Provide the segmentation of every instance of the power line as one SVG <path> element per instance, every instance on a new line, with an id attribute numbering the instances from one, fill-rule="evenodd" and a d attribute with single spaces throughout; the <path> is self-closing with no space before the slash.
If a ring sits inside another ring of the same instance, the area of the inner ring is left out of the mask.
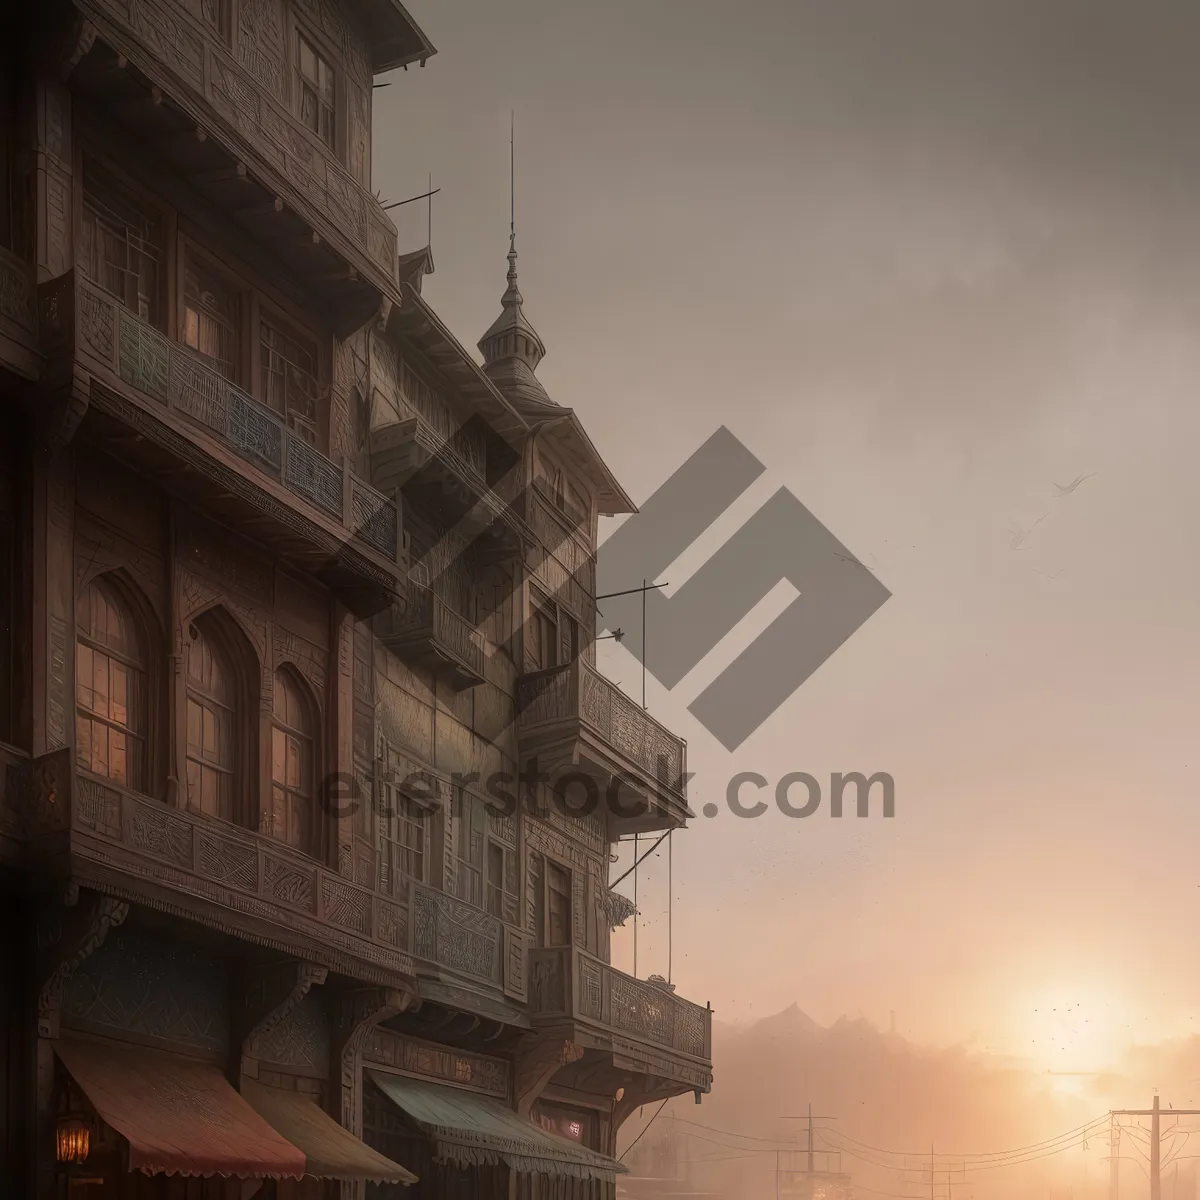
<path id="1" fill-rule="evenodd" d="M 618 1162 L 622 1161 L 627 1154 L 633 1149 L 661 1113 L 666 1105 L 670 1097 L 662 1101 L 660 1105 L 646 1125 L 634 1140 L 618 1158 Z"/>

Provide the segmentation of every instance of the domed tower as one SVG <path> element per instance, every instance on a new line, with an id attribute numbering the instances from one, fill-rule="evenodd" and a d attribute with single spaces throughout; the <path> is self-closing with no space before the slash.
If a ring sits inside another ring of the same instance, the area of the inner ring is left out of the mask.
<path id="1" fill-rule="evenodd" d="M 553 402 L 535 375 L 536 368 L 546 353 L 544 344 L 523 311 L 523 300 L 518 286 L 515 232 L 510 234 L 510 248 L 508 255 L 507 287 L 501 300 L 502 311 L 478 343 L 484 362 L 484 371 L 502 391 L 514 400 L 529 400 L 544 404 Z"/>

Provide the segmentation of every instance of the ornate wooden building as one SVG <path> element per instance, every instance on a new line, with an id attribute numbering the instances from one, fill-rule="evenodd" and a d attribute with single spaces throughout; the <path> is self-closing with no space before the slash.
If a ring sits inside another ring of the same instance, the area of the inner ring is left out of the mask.
<path id="1" fill-rule="evenodd" d="M 421 297 L 430 252 L 398 254 L 395 229 L 370 188 L 372 78 L 430 57 L 434 48 L 398 0 L 49 0 L 16 7 L 0 42 L 0 874 L 7 917 L 0 937 L 0 1171 L 5 1195 L 38 1197 L 298 1197 L 600 1197 L 614 1194 L 616 1129 L 642 1103 L 711 1086 L 710 1011 L 610 965 L 609 935 L 630 909 L 607 885 L 611 844 L 625 834 L 683 825 L 685 746 L 594 668 L 596 520 L 632 507 L 573 412 L 550 399 L 535 375 L 545 347 L 523 312 L 513 246 L 500 316 L 480 341 L 481 367 Z"/>

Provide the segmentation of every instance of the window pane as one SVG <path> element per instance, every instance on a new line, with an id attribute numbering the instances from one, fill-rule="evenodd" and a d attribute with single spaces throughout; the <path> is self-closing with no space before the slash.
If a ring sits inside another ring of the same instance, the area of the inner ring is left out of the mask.
<path id="1" fill-rule="evenodd" d="M 108 696 L 109 690 L 109 660 L 106 655 L 96 654 L 94 658 L 94 671 L 93 676 L 94 696 L 93 711 L 102 716 L 109 716 Z"/>
<path id="2" fill-rule="evenodd" d="M 123 664 L 113 662 L 111 666 L 111 715 L 113 720 L 127 725 L 129 721 L 127 694 L 127 670 Z"/>
<path id="3" fill-rule="evenodd" d="M 162 224 L 159 214 L 103 169 L 90 162 L 84 168 L 81 271 L 94 283 L 112 294 L 125 307 L 156 326 L 161 318 L 160 289 L 163 254 Z"/>
<path id="4" fill-rule="evenodd" d="M 90 709 L 93 705 L 92 670 L 92 650 L 87 646 L 80 643 L 77 647 L 76 680 L 77 688 L 77 704 Z"/>
<path id="5" fill-rule="evenodd" d="M 203 263 L 189 255 L 185 263 L 183 339 L 186 345 L 208 358 L 220 373 L 230 380 L 236 379 L 239 356 L 239 334 L 241 299 L 237 289 Z"/>

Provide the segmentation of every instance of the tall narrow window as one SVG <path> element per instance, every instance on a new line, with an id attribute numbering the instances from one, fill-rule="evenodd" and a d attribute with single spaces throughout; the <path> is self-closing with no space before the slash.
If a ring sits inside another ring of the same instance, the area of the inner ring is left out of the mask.
<path id="1" fill-rule="evenodd" d="M 487 847 L 488 868 L 487 873 L 487 910 L 494 915 L 502 917 L 504 912 L 505 854 L 504 846 L 489 840 Z"/>
<path id="2" fill-rule="evenodd" d="M 529 656 L 532 661 L 531 669 L 538 670 L 555 666 L 558 662 L 558 629 L 554 606 L 535 592 L 531 594 L 531 618 L 528 628 L 528 635 L 530 639 Z"/>
<path id="3" fill-rule="evenodd" d="M 272 799 L 267 818 L 267 833 L 284 843 L 305 852 L 311 849 L 315 786 L 314 737 L 315 731 L 311 705 L 298 680 L 289 668 L 281 668 L 275 676 L 272 742 Z"/>
<path id="4" fill-rule="evenodd" d="M 571 924 L 571 878 L 570 871 L 549 859 L 539 856 L 535 864 L 535 939 L 540 946 L 560 946 L 570 944 Z"/>
<path id="5" fill-rule="evenodd" d="M 283 322 L 264 314 L 260 322 L 261 394 L 262 401 L 286 419 L 288 424 L 312 444 L 316 443 L 318 415 L 318 369 L 316 344 Z"/>
<path id="6" fill-rule="evenodd" d="M 101 167 L 89 161 L 84 167 L 81 239 L 78 261 L 81 272 L 93 283 L 117 298 L 124 307 L 155 326 L 160 326 L 162 316 L 163 250 L 164 240 L 161 214 L 143 202 Z"/>
<path id="7" fill-rule="evenodd" d="M 80 600 L 77 623 L 76 672 L 76 759 L 78 766 L 136 790 L 146 789 L 146 740 L 147 728 L 146 649 L 132 612 L 116 588 L 102 579 L 89 585 Z"/>
<path id="8" fill-rule="evenodd" d="M 571 920 L 571 879 L 569 871 L 555 863 L 546 861 L 546 895 L 547 909 L 546 916 L 547 944 L 553 946 L 561 946 L 570 944 Z"/>
<path id="9" fill-rule="evenodd" d="M 193 811 L 230 821 L 235 820 L 235 784 L 236 690 L 233 672 L 228 657 L 202 625 L 192 625 L 187 657 L 186 760 L 188 805 Z"/>
<path id="10" fill-rule="evenodd" d="M 304 34 L 298 32 L 296 36 L 294 67 L 294 102 L 296 115 L 304 125 L 318 135 L 327 144 L 333 147 L 335 140 L 335 80 L 333 68 Z"/>
<path id="11" fill-rule="evenodd" d="M 478 907 L 483 907 L 484 900 L 483 889 L 486 817 L 483 803 L 460 788 L 455 789 L 452 812 L 454 827 L 453 837 L 456 862 L 455 893 L 459 898 Z"/>
<path id="12" fill-rule="evenodd" d="M 426 878 L 428 819 L 426 811 L 400 792 L 394 784 L 381 784 L 382 804 L 380 819 L 383 841 L 383 853 L 393 875 L 424 882 Z"/>
<path id="13" fill-rule="evenodd" d="M 202 355 L 227 379 L 236 381 L 239 373 L 242 297 L 238 289 L 196 257 L 187 253 L 184 268 L 184 296 L 181 341 Z"/>

